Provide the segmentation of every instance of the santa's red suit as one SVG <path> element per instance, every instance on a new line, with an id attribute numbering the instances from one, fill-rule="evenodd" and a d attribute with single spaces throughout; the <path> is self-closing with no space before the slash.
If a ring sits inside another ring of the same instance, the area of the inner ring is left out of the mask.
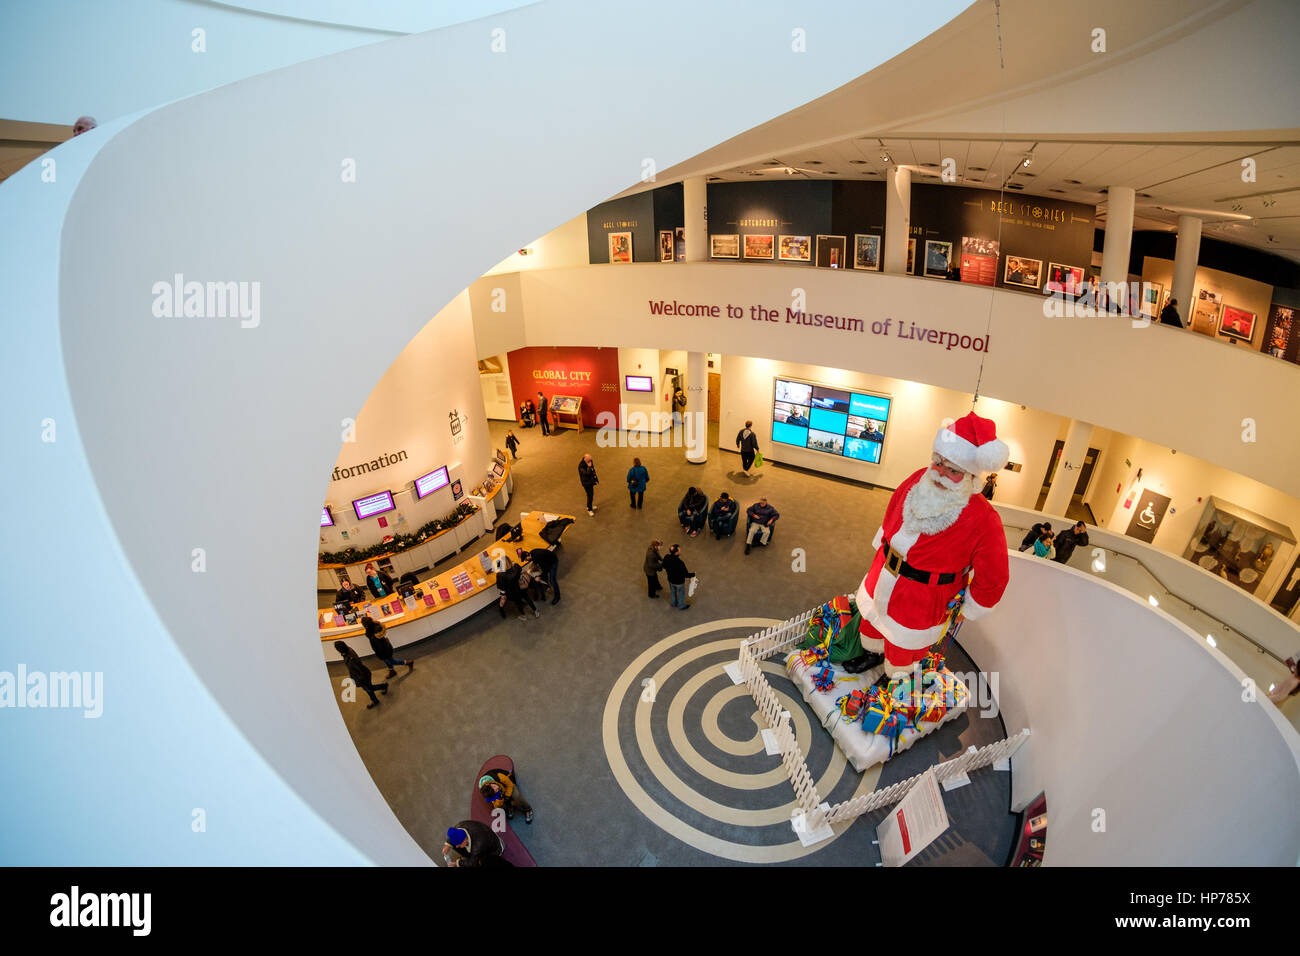
<path id="1" fill-rule="evenodd" d="M 999 516 L 986 499 L 974 492 L 974 474 L 999 470 L 1007 461 L 1007 446 L 996 439 L 994 423 L 971 413 L 938 433 L 933 448 L 946 465 L 955 465 L 967 474 L 955 485 L 943 481 L 932 466 L 918 470 L 900 485 L 889 500 L 883 523 L 872 544 L 878 551 L 855 599 L 861 615 L 861 639 L 864 650 L 883 653 L 890 676 L 907 672 L 944 633 L 950 614 L 948 604 L 971 579 L 960 613 L 972 621 L 989 612 L 1001 598 L 1008 581 L 1007 542 Z M 946 488 L 952 504 L 948 511 L 917 515 L 923 497 Z M 922 482 L 936 482 L 935 486 L 916 491 Z"/>

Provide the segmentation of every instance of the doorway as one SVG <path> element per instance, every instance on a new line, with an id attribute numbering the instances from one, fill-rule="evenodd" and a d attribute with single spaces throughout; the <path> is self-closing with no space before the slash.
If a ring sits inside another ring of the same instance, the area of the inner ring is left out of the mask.
<path id="1" fill-rule="evenodd" d="M 1089 506 L 1082 500 L 1088 489 L 1095 473 L 1100 454 L 1098 449 L 1089 447 L 1086 452 L 1084 462 L 1080 469 L 1066 514 L 1067 518 L 1073 518 L 1096 526 L 1096 521 Z M 1042 511 L 1049 489 L 1063 451 L 1064 441 L 1057 439 L 1054 445 L 1034 510 Z"/>
<path id="2" fill-rule="evenodd" d="M 715 372 L 709 372 L 708 377 L 707 406 L 707 422 L 717 424 L 720 420 L 720 374 Z"/>

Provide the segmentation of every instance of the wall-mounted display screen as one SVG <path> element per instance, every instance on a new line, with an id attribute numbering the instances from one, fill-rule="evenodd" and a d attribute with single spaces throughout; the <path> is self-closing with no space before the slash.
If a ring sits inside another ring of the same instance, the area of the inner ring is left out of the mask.
<path id="1" fill-rule="evenodd" d="M 654 392 L 654 385 L 652 377 L 648 376 L 637 376 L 627 375 L 625 378 L 625 387 L 628 391 L 647 392 Z"/>
<path id="2" fill-rule="evenodd" d="M 353 500 L 352 504 L 358 519 L 363 519 L 384 513 L 395 509 L 395 504 L 390 491 L 384 491 L 358 499 Z"/>
<path id="3" fill-rule="evenodd" d="M 321 522 L 321 527 L 327 527 L 335 525 L 329 506 L 324 506 L 322 511 Z"/>
<path id="4" fill-rule="evenodd" d="M 871 463 L 880 463 L 886 428 L 893 400 L 887 396 L 777 378 L 775 382 L 772 441 Z"/>
<path id="5" fill-rule="evenodd" d="M 447 467 L 443 467 L 419 477 L 415 481 L 417 499 L 422 498 L 435 491 L 447 486 L 450 482 Z"/>

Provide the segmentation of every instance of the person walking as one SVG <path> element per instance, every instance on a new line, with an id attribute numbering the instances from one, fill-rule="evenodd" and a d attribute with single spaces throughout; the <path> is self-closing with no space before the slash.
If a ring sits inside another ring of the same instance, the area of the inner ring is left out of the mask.
<path id="1" fill-rule="evenodd" d="M 531 550 L 529 554 L 532 563 L 533 575 L 534 579 L 552 590 L 551 606 L 557 605 L 560 600 L 560 590 L 558 586 L 558 557 L 554 551 L 544 547 Z"/>
<path id="2" fill-rule="evenodd" d="M 387 695 L 388 689 L 388 682 L 378 685 L 373 685 L 371 672 L 353 649 L 342 640 L 334 641 L 334 647 L 342 657 L 347 667 L 349 675 L 357 687 L 366 691 L 371 699 L 371 703 L 367 705 L 367 709 L 372 709 L 380 704 L 376 694 L 377 690 Z"/>
<path id="3" fill-rule="evenodd" d="M 747 420 L 744 427 L 738 433 L 736 439 L 736 446 L 740 451 L 743 470 L 747 475 L 759 450 L 756 434 L 752 430 L 752 421 Z"/>
<path id="4" fill-rule="evenodd" d="M 511 454 L 512 461 L 517 459 L 517 450 L 520 443 L 516 436 L 514 436 L 513 431 L 509 430 L 505 439 L 505 443 Z"/>
<path id="5" fill-rule="evenodd" d="M 373 653 L 388 666 L 387 678 L 397 677 L 396 666 L 405 665 L 410 673 L 414 667 L 414 662 L 395 658 L 395 651 L 391 642 L 386 636 L 386 628 L 383 623 L 367 615 L 362 618 L 362 623 Z"/>
<path id="6" fill-rule="evenodd" d="M 660 552 L 663 542 L 655 538 L 651 543 L 646 553 L 643 567 L 648 583 L 648 597 L 657 599 L 659 592 L 662 588 L 658 578 L 658 571 L 663 568 L 663 560 Z"/>
<path id="7" fill-rule="evenodd" d="M 508 820 L 513 818 L 517 809 L 523 811 L 526 823 L 531 824 L 535 811 L 522 795 L 513 774 L 502 769 L 494 768 L 489 770 L 478 780 L 479 792 L 492 809 L 503 809 Z"/>
<path id="8" fill-rule="evenodd" d="M 510 865 L 502 859 L 504 851 L 504 842 L 488 825 L 472 820 L 465 820 L 448 829 L 442 851 L 445 863 L 451 867 L 469 867 L 474 868 Z"/>
<path id="9" fill-rule="evenodd" d="M 627 473 L 627 483 L 631 500 L 631 507 L 638 510 L 642 508 L 643 498 L 649 478 L 647 469 L 643 466 L 639 457 L 634 457 L 633 465 Z"/>
<path id="10" fill-rule="evenodd" d="M 669 554 L 663 558 L 663 568 L 669 584 L 673 607 L 684 610 L 690 607 L 686 602 L 686 590 L 688 578 L 693 577 L 693 573 L 688 570 L 680 555 L 680 546 L 675 544 L 670 549 Z"/>
<path id="11" fill-rule="evenodd" d="M 594 516 L 595 506 L 593 502 L 594 487 L 599 482 L 591 454 L 585 454 L 578 466 L 578 471 L 580 482 L 586 493 L 586 505 L 589 516 Z"/>
<path id="12" fill-rule="evenodd" d="M 541 390 L 537 394 L 538 398 L 537 407 L 538 418 L 543 436 L 550 436 L 549 415 L 549 407 L 546 399 Z"/>
<path id="13" fill-rule="evenodd" d="M 982 489 L 980 493 L 985 498 L 991 502 L 993 500 L 997 479 L 997 474 L 988 474 L 986 478 Z"/>

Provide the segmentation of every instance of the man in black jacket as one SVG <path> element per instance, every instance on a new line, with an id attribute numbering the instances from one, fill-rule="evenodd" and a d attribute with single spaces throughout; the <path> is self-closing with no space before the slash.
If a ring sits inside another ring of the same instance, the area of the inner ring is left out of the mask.
<path id="1" fill-rule="evenodd" d="M 1072 528 L 1068 528 L 1056 535 L 1054 542 L 1056 553 L 1054 560 L 1060 563 L 1067 563 L 1073 551 L 1077 545 L 1087 546 L 1089 542 L 1085 522 L 1079 521 Z"/>
<path id="2" fill-rule="evenodd" d="M 594 486 L 599 483 L 591 454 L 585 454 L 578 466 L 578 471 L 580 482 L 586 493 L 586 504 L 589 516 L 593 516 L 596 507 L 593 503 Z"/>
<path id="3" fill-rule="evenodd" d="M 1050 522 L 1043 522 L 1039 523 L 1035 523 L 1023 539 L 1018 550 L 1023 553 L 1033 547 L 1034 542 L 1038 540 L 1044 530 L 1051 531 L 1051 526 Z"/>
<path id="4" fill-rule="evenodd" d="M 1171 298 L 1160 313 L 1159 320 L 1161 324 L 1168 324 L 1180 328 L 1184 327 L 1180 317 L 1176 308 L 1177 303 L 1176 299 Z"/>
<path id="5" fill-rule="evenodd" d="M 747 474 L 755 459 L 755 456 L 759 449 L 756 435 L 752 430 L 752 421 L 746 421 L 745 426 L 738 433 L 736 437 L 736 446 L 740 451 L 742 467 Z"/>
<path id="6" fill-rule="evenodd" d="M 508 568 L 497 573 L 496 586 L 500 593 L 498 604 L 502 619 L 507 615 L 505 609 L 507 600 L 513 602 L 519 610 L 519 619 L 526 619 L 525 606 L 532 610 L 535 618 L 541 614 L 525 590 L 529 582 L 521 566 L 510 562 Z"/>
<path id="7" fill-rule="evenodd" d="M 686 602 L 686 583 L 689 577 L 693 577 L 693 573 L 688 571 L 680 555 L 680 546 L 674 544 L 667 555 L 662 559 L 662 566 L 668 581 L 672 600 L 672 606 L 684 610 L 690 607 Z"/>

